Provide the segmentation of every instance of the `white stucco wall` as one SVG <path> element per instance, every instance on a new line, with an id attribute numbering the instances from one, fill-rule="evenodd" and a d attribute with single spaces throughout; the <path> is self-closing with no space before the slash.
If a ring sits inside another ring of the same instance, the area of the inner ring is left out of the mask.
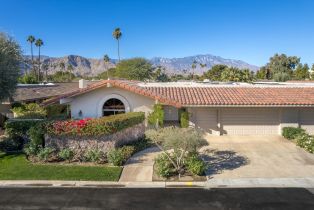
<path id="1" fill-rule="evenodd" d="M 84 118 L 89 117 L 96 118 L 102 116 L 102 108 L 105 101 L 112 97 L 120 98 L 119 99 L 124 102 L 126 107 L 126 111 L 141 111 L 147 113 L 151 112 L 155 103 L 154 99 L 127 91 L 119 88 L 113 87 L 103 87 L 73 98 L 72 102 L 69 102 L 71 109 L 71 114 L 72 118 Z M 82 116 L 79 116 L 80 109 L 82 112 Z"/>

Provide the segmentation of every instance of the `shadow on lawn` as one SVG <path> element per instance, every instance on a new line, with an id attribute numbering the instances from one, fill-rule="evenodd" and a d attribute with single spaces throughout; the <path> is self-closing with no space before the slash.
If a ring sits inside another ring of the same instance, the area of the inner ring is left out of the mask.
<path id="1" fill-rule="evenodd" d="M 244 156 L 242 156 L 233 151 L 226 150 L 222 151 L 215 150 L 211 149 L 208 149 L 203 151 L 201 156 L 202 158 L 208 165 L 209 166 L 206 172 L 206 175 L 210 176 L 216 174 L 222 173 L 223 170 L 232 170 L 248 164 L 249 162 L 248 158 Z"/>

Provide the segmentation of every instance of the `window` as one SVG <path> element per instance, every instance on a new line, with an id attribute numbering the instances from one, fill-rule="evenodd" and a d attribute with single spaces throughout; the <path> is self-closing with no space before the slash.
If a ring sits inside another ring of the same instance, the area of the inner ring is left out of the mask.
<path id="1" fill-rule="evenodd" d="M 111 98 L 104 103 L 103 108 L 103 116 L 107 116 L 114 115 L 118 114 L 125 113 L 125 107 L 123 103 L 123 102 L 118 99 L 114 98 Z"/>

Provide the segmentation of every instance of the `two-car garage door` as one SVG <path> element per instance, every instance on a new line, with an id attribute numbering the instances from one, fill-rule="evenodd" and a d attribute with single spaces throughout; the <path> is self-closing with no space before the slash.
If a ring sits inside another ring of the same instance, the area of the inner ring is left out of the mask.
<path id="1" fill-rule="evenodd" d="M 262 109 L 258 108 L 254 109 L 254 108 L 251 109 L 247 108 L 243 109 L 239 108 L 240 109 L 221 109 L 220 114 L 221 112 L 221 130 L 222 134 L 233 135 L 278 135 L 280 131 L 279 132 L 280 127 L 279 116 L 279 111 L 276 109 Z"/>

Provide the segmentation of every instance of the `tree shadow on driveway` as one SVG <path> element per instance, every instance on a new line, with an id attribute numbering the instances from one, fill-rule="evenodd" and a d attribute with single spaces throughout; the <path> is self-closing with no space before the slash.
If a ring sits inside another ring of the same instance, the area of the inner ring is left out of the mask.
<path id="1" fill-rule="evenodd" d="M 225 170 L 233 170 L 240 167 L 248 164 L 249 163 L 249 159 L 247 157 L 239 155 L 239 154 L 233 151 L 227 150 L 220 151 L 212 149 L 207 149 L 202 152 L 201 157 L 207 164 L 208 168 L 205 175 L 209 176 L 222 173 Z"/>

